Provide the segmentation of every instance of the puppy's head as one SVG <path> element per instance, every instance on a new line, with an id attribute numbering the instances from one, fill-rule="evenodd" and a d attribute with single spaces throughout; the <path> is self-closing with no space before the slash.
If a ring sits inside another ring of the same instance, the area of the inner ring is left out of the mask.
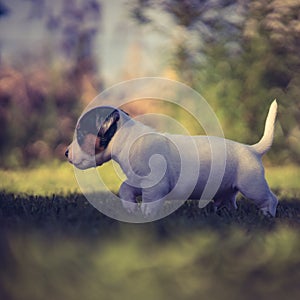
<path id="1" fill-rule="evenodd" d="M 118 123 L 120 119 L 120 115 L 121 111 L 112 107 L 108 107 L 97 107 L 84 114 L 79 120 L 76 127 L 74 139 L 70 146 L 67 148 L 66 155 L 70 163 L 74 164 L 78 169 L 87 169 L 93 167 L 99 166 L 111 159 L 111 143 L 114 136 L 118 129 Z"/>

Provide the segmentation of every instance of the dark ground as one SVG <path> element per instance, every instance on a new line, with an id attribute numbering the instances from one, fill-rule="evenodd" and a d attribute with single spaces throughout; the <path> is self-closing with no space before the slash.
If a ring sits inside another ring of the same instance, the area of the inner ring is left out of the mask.
<path id="1" fill-rule="evenodd" d="M 238 211 L 231 212 L 224 208 L 215 213 L 211 204 L 199 210 L 197 202 L 189 201 L 171 215 L 161 220 L 145 224 L 127 224 L 112 219 L 99 212 L 80 195 L 43 197 L 37 196 L 16 196 L 12 194 L 0 193 L 0 300 L 67 299 L 194 299 L 273 299 L 299 299 L 300 265 L 300 201 L 292 197 L 280 200 L 276 218 L 264 217 L 252 203 L 244 199 L 238 202 Z"/>

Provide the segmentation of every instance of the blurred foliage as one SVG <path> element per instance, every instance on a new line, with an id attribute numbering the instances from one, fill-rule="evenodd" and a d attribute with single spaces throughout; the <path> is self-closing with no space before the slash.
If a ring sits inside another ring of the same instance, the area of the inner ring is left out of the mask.
<path id="1" fill-rule="evenodd" d="M 173 55 L 172 63 L 177 72 L 179 80 L 183 80 L 200 92 L 209 102 L 221 120 L 226 136 L 247 143 L 255 143 L 263 133 L 263 126 L 269 104 L 276 97 L 279 103 L 279 125 L 273 149 L 269 154 L 275 162 L 300 162 L 300 129 L 299 125 L 300 115 L 300 46 L 299 42 L 300 26 L 299 12 L 300 8 L 300 1 L 258 0 L 251 1 L 205 0 L 188 0 L 184 1 L 170 0 L 137 0 L 132 6 L 132 16 L 141 24 L 151 24 L 173 39 Z M 172 21 L 164 28 L 159 24 L 166 24 L 169 16 Z"/>
<path id="2" fill-rule="evenodd" d="M 79 193 L 80 191 L 74 172 L 73 167 L 67 162 L 63 163 L 56 161 L 32 168 L 28 168 L 13 170 L 0 170 L 0 191 L 16 194 L 31 194 L 45 196 L 50 196 L 54 194 L 65 195 L 69 193 Z M 288 166 L 266 167 L 266 177 L 269 184 L 272 189 L 281 191 L 285 197 L 300 197 L 300 168 L 295 166 L 290 165 Z M 97 169 L 100 176 L 106 187 L 113 192 L 117 193 L 122 182 L 122 174 L 120 169 L 117 164 L 110 161 Z M 90 170 L 86 170 L 87 176 Z"/>
<path id="3" fill-rule="evenodd" d="M 31 53 L 19 51 L 20 58 L 13 63 L 9 64 L 0 59 L 0 154 L 1 158 L 0 167 L 10 167 L 28 165 L 33 162 L 44 162 L 54 157 L 62 159 L 66 147 L 72 138 L 76 121 L 85 103 L 95 96 L 101 83 L 96 77 L 97 63 L 94 57 L 94 40 L 99 28 L 99 21 L 101 17 L 101 7 L 98 1 L 90 0 L 77 4 L 73 1 L 62 1 L 60 10 L 54 12 L 51 6 L 47 6 L 45 1 L 37 0 L 31 0 L 31 9 L 26 20 L 30 23 L 37 19 L 49 36 L 48 42 L 51 47 Z M 10 14 L 14 14 L 18 6 L 11 8 Z"/>
<path id="4" fill-rule="evenodd" d="M 288 199 L 279 203 L 277 218 L 267 218 L 260 215 L 255 207 L 248 202 L 241 200 L 238 211 L 233 214 L 224 209 L 215 214 L 211 206 L 199 210 L 196 202 L 185 203 L 181 208 L 167 218 L 147 224 L 130 224 L 122 223 L 104 216 L 91 206 L 83 197 L 78 195 L 42 197 L 31 196 L 23 197 L 0 193 L 0 299 L 22 300 L 49 299 L 229 299 L 299 299 L 300 259 L 299 220 L 300 209 L 298 200 Z"/>
<path id="5" fill-rule="evenodd" d="M 136 0 L 127 2 L 132 17 L 137 23 L 157 30 L 171 41 L 169 48 L 162 51 L 160 60 L 166 60 L 167 69 L 177 70 L 177 80 L 183 81 L 201 93 L 213 108 L 221 122 L 226 137 L 246 143 L 255 143 L 261 137 L 268 107 L 273 99 L 277 97 L 279 104 L 278 124 L 273 147 L 268 156 L 275 164 L 300 163 L 300 55 L 299 33 L 300 35 L 299 1 L 259 0 L 236 1 L 230 0 Z M 30 10 L 24 20 L 27 24 L 37 22 L 45 30 L 47 43 L 35 52 L 26 52 L 19 48 L 18 59 L 10 64 L 0 57 L 0 167 L 28 166 L 33 162 L 44 162 L 52 158 L 63 159 L 64 150 L 72 138 L 75 123 L 84 105 L 96 96 L 101 89 L 103 83 L 99 76 L 101 68 L 96 57 L 96 38 L 101 29 L 102 9 L 101 0 L 74 1 L 62 0 L 58 6 L 43 0 L 27 0 Z M 0 0 L 0 16 L 2 20 L 15 14 L 18 6 L 11 6 Z M 0 39 L 0 56 L 2 43 Z"/>
<path id="6" fill-rule="evenodd" d="M 9 10 L 2 2 L 1 0 L 0 5 L 0 17 L 4 16 L 9 14 Z"/>

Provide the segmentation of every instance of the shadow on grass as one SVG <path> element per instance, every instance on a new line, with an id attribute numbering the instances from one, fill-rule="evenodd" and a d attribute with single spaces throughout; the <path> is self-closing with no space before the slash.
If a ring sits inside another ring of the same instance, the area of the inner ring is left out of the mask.
<path id="1" fill-rule="evenodd" d="M 0 198 L 0 299 L 11 300 L 43 300 L 62 299 L 66 300 L 121 299 L 160 299 L 169 300 L 220 299 L 225 300 L 250 299 L 299 299 L 300 259 L 299 221 L 300 209 L 300 202 L 292 198 L 280 201 L 277 218 L 270 218 L 262 216 L 253 204 L 245 200 L 239 201 L 237 211 L 233 212 L 223 209 L 215 213 L 211 205 L 199 210 L 197 202 L 189 201 L 171 215 L 161 220 L 145 224 L 126 224 L 109 218 L 99 212 L 80 195 L 43 197 L 23 196 L 1 193 Z"/>
<path id="2" fill-rule="evenodd" d="M 230 211 L 225 208 L 221 208 L 218 212 L 214 212 L 213 205 L 209 203 L 204 209 L 198 209 L 198 201 L 188 201 L 176 211 L 172 214 L 163 219 L 151 223 L 143 224 L 129 224 L 117 221 L 106 216 L 97 210 L 81 195 L 75 194 L 67 196 L 59 196 L 53 195 L 52 197 L 32 196 L 18 196 L 2 193 L 0 196 L 0 223 L 2 230 L 33 230 L 45 232 L 47 234 L 56 234 L 81 235 L 84 237 L 91 237 L 100 235 L 109 236 L 114 235 L 123 230 L 150 230 L 155 236 L 164 238 L 182 233 L 207 229 L 215 231 L 223 231 L 235 227 L 243 228 L 247 231 L 258 230 L 268 231 L 274 229 L 276 226 L 284 224 L 300 228 L 300 201 L 293 199 L 281 200 L 278 206 L 276 218 L 265 217 L 260 212 L 251 202 L 244 199 L 238 201 L 238 209 L 235 211 Z M 108 197 L 107 193 L 103 193 L 103 199 Z"/>

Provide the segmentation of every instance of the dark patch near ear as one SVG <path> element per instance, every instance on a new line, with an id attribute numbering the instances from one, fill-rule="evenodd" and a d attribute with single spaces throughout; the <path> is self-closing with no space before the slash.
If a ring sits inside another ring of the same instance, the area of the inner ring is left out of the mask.
<path id="1" fill-rule="evenodd" d="M 110 141 L 114 135 L 117 130 L 117 123 L 120 118 L 120 116 L 118 110 L 114 110 L 104 121 L 101 126 L 99 131 L 97 135 L 100 140 L 98 145 L 101 149 L 103 146 L 104 150 L 108 145 Z"/>
<path id="2" fill-rule="evenodd" d="M 117 124 L 116 124 L 120 117 L 118 110 L 110 107 L 97 107 L 87 112 L 87 113 L 82 116 L 77 125 L 76 130 L 76 137 L 79 145 L 82 147 L 86 140 L 87 136 L 91 134 L 97 137 L 96 147 L 106 148 L 108 144 L 115 133 L 117 129 Z"/>
<path id="3" fill-rule="evenodd" d="M 81 146 L 84 144 L 86 136 L 89 134 L 93 134 L 96 135 L 97 131 L 96 124 L 95 126 L 95 121 L 97 117 L 97 113 L 96 109 L 94 109 L 82 116 L 82 117 L 79 121 L 76 130 L 76 136 L 78 144 Z"/>

